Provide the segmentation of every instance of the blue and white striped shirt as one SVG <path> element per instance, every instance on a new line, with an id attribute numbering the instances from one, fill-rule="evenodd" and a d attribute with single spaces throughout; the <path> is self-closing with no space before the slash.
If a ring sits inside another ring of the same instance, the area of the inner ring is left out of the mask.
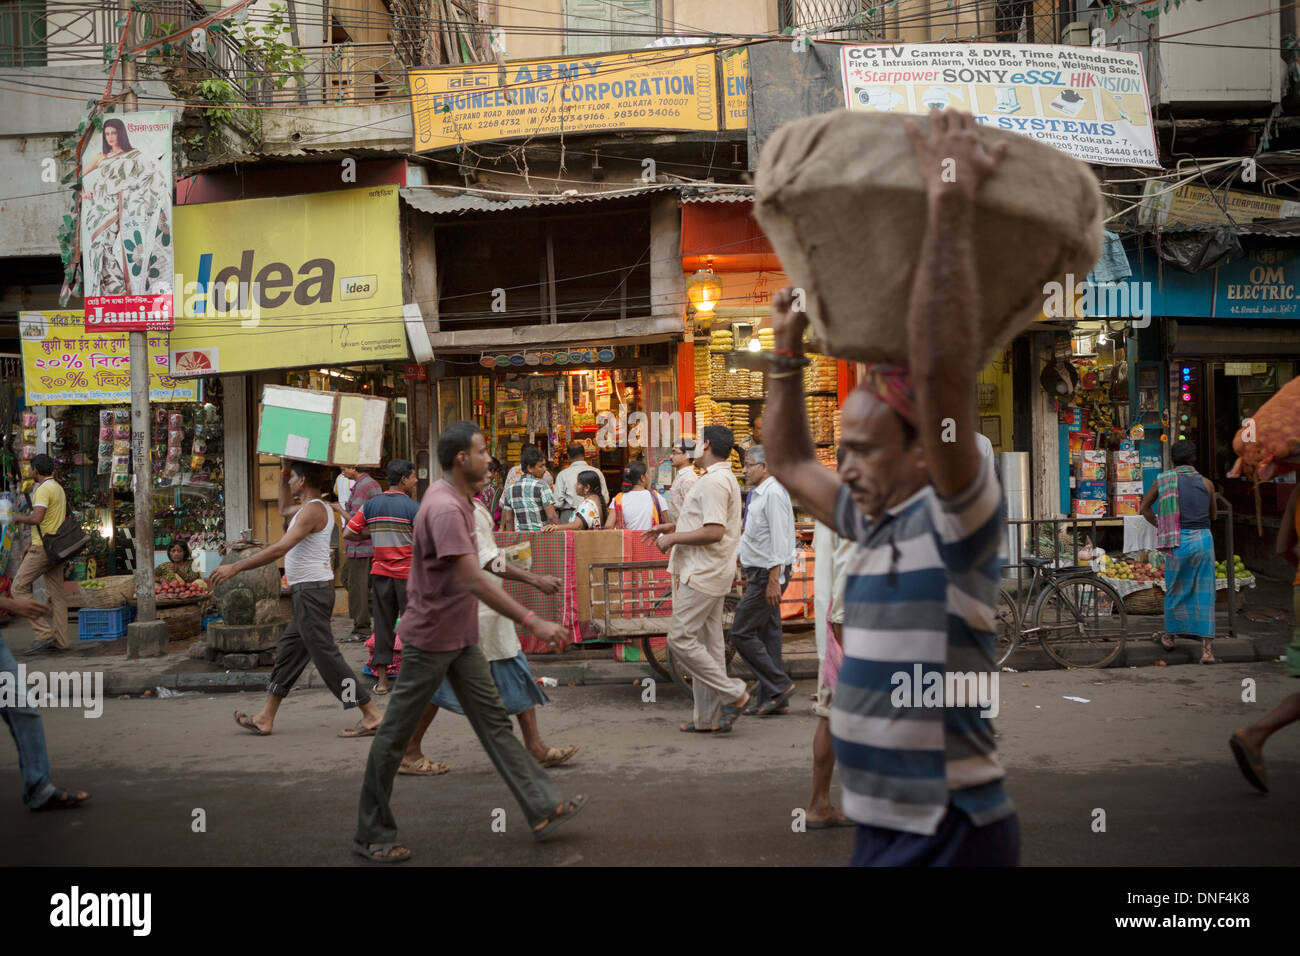
<path id="1" fill-rule="evenodd" d="M 982 674 L 986 686 L 997 689 L 992 650 L 994 621 L 1002 564 L 1003 502 L 991 461 L 981 457 L 981 470 L 969 488 L 948 500 L 928 485 L 877 520 L 861 514 L 846 485 L 840 489 L 835 516 L 839 534 L 858 543 L 848 560 L 843 631 L 845 658 L 834 695 L 830 721 L 843 790 L 843 811 L 858 823 L 929 835 L 936 832 L 950 803 L 983 827 L 1015 812 L 1002 784 L 1005 773 L 997 759 L 992 720 L 980 715 L 982 704 L 966 699 L 961 707 L 943 695 L 921 707 L 920 692 L 899 695 L 900 687 L 911 683 L 950 686 L 949 676 Z"/>

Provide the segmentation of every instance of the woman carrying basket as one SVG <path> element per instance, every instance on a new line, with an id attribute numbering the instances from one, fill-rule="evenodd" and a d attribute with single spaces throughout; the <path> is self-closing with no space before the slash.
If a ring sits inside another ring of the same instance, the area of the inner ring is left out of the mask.
<path id="1" fill-rule="evenodd" d="M 1175 469 L 1161 473 L 1142 500 L 1142 513 L 1148 522 L 1157 527 L 1157 547 L 1166 554 L 1165 571 L 1165 632 L 1155 635 L 1166 650 L 1174 650 L 1174 637 L 1201 639 L 1202 645 L 1201 664 L 1218 663 L 1211 652 L 1215 629 L 1215 582 L 1214 553 L 1210 522 L 1217 518 L 1217 504 L 1213 484 L 1195 470 L 1196 446 L 1184 438 L 1174 443 L 1170 454 Z"/>

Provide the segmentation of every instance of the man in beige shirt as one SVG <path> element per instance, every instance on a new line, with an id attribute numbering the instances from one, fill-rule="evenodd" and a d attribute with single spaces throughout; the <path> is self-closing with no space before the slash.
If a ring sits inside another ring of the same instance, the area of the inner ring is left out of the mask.
<path id="1" fill-rule="evenodd" d="M 727 676 L 724 654 L 723 611 L 725 596 L 733 589 L 741 531 L 741 492 L 728 464 L 735 437 L 729 427 L 713 425 L 703 428 L 701 451 L 697 462 L 705 471 L 689 490 L 676 522 L 656 525 L 644 537 L 670 556 L 669 565 L 673 583 L 673 617 L 667 639 L 670 652 L 693 677 L 694 720 L 680 727 L 685 732 L 728 732 L 748 700 L 744 682 Z"/>

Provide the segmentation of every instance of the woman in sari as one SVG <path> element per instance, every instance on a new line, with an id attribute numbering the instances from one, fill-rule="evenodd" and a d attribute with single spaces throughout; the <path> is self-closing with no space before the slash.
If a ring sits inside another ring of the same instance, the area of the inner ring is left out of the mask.
<path id="1" fill-rule="evenodd" d="M 1142 513 L 1148 522 L 1157 527 L 1157 546 L 1165 555 L 1165 632 L 1155 635 L 1166 650 L 1174 650 L 1174 637 L 1202 640 L 1202 664 L 1218 663 L 1211 652 L 1215 629 L 1215 575 L 1213 542 L 1209 523 L 1217 518 L 1217 505 L 1213 484 L 1195 470 L 1196 447 L 1190 440 L 1176 441 L 1171 449 L 1172 471 L 1162 472 L 1143 498 Z"/>
<path id="2" fill-rule="evenodd" d="M 104 120 L 101 152 L 84 171 L 85 188 L 82 205 L 83 234 L 87 249 L 85 295 L 164 294 L 171 291 L 172 278 L 168 248 L 171 243 L 170 209 L 171 203 L 170 170 L 164 170 L 130 143 L 124 121 L 116 117 Z"/>

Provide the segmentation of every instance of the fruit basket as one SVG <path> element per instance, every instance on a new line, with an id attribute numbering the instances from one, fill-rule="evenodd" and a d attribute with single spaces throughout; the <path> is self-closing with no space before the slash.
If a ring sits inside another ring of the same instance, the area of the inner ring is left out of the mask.
<path id="1" fill-rule="evenodd" d="M 1163 612 L 1165 592 L 1163 585 L 1163 571 L 1146 562 L 1133 560 L 1107 561 L 1100 574 L 1122 597 L 1126 611 L 1131 614 L 1155 614 Z"/>

